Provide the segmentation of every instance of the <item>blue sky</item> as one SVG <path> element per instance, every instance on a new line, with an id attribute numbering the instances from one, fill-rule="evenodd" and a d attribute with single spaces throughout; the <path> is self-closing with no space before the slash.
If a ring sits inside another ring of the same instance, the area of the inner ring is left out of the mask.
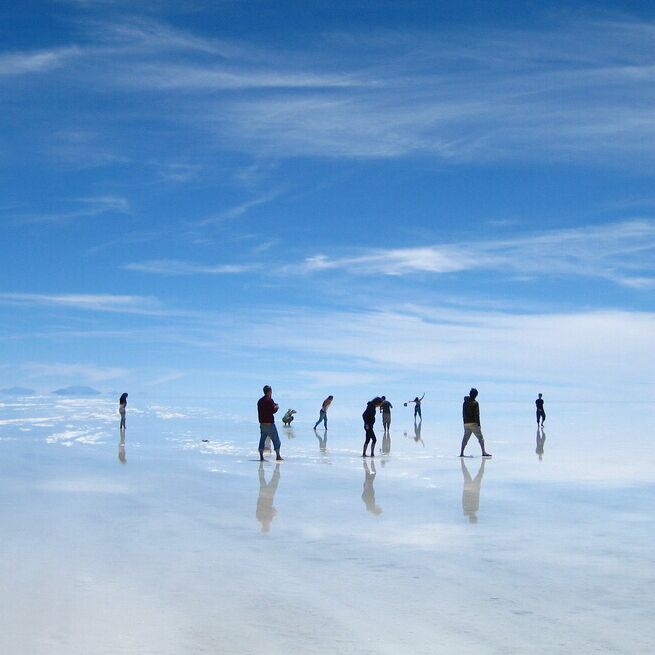
<path id="1" fill-rule="evenodd" d="M 3 11 L 0 63 L 0 141 L 1 367 L 4 386 L 21 385 L 44 392 L 69 384 L 87 384 L 106 392 L 249 399 L 268 381 L 287 403 L 311 405 L 329 391 L 358 403 L 375 392 L 409 396 L 425 390 L 441 398 L 460 398 L 472 383 L 487 389 L 487 397 L 523 398 L 540 389 L 558 398 L 630 398 L 653 381 L 655 258 L 654 125 L 655 15 L 640 3 L 544 3 L 248 2 L 183 2 L 58 1 L 20 3 Z"/>

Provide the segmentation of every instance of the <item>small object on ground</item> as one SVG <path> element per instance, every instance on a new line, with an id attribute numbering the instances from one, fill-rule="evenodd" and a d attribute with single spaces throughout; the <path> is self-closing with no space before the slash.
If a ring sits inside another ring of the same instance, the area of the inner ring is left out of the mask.
<path id="1" fill-rule="evenodd" d="M 210 441 L 207 439 L 202 439 L 202 442 L 207 443 Z"/>
<path id="2" fill-rule="evenodd" d="M 407 407 L 408 403 L 406 402 L 405 401 L 404 406 Z"/>

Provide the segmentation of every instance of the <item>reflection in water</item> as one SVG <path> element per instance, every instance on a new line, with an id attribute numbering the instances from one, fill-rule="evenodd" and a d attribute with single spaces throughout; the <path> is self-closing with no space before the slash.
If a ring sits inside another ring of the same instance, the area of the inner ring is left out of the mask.
<path id="1" fill-rule="evenodd" d="M 283 430 L 286 435 L 288 439 L 294 439 L 296 436 L 294 428 L 289 425 L 284 427 Z"/>
<path id="2" fill-rule="evenodd" d="M 538 427 L 536 435 L 536 453 L 539 457 L 539 460 L 542 460 L 544 451 L 544 446 L 546 437 L 544 429 Z"/>
<path id="3" fill-rule="evenodd" d="M 386 431 L 383 436 L 382 441 L 381 451 L 382 455 L 389 455 L 391 450 L 391 439 L 390 432 Z M 382 465 L 384 466 L 386 458 L 382 458 Z"/>
<path id="4" fill-rule="evenodd" d="M 480 467 L 476 476 L 472 478 L 467 468 L 463 458 L 460 459 L 462 473 L 464 480 L 462 498 L 462 503 L 463 513 L 468 515 L 470 523 L 476 523 L 478 519 L 476 514 L 479 509 L 480 495 L 480 491 L 483 475 L 484 475 L 485 459 L 481 460 Z"/>
<path id="5" fill-rule="evenodd" d="M 259 495 L 257 503 L 256 516 L 257 520 L 261 523 L 261 532 L 268 533 L 271 528 L 271 523 L 278 511 L 273 507 L 274 498 L 280 479 L 280 465 L 278 462 L 269 483 L 266 482 L 264 466 L 260 461 L 258 472 L 259 480 Z"/>
<path id="6" fill-rule="evenodd" d="M 417 423 L 415 420 L 414 427 L 414 434 L 415 432 L 414 441 L 417 443 L 421 443 L 425 448 L 425 445 L 423 441 L 421 436 L 422 420 L 421 420 Z"/>
<path id="7" fill-rule="evenodd" d="M 119 432 L 120 436 L 118 451 L 118 458 L 121 464 L 126 464 L 127 460 L 126 461 L 125 442 L 125 430 L 121 428 Z"/>
<path id="8" fill-rule="evenodd" d="M 371 470 L 366 460 L 363 460 L 363 466 L 365 474 L 362 497 L 361 497 L 366 506 L 367 510 L 375 515 L 378 515 L 382 513 L 382 509 L 375 503 L 375 492 L 373 484 L 376 474 L 375 462 L 371 461 Z"/>
<path id="9" fill-rule="evenodd" d="M 324 429 L 322 438 L 318 433 L 318 432 L 315 428 L 314 431 L 315 435 L 319 443 L 319 448 L 322 453 L 327 452 L 327 429 Z"/>

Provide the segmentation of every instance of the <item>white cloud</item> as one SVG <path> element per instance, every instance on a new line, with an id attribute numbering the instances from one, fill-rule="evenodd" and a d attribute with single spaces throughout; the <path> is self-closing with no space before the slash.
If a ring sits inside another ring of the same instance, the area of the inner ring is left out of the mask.
<path id="1" fill-rule="evenodd" d="M 652 287 L 655 281 L 655 222 L 651 220 L 636 220 L 623 222 L 543 232 L 508 239 L 454 243 L 415 248 L 377 249 L 370 254 L 339 258 L 317 255 L 307 258 L 300 268 L 303 272 L 338 270 L 364 274 L 403 275 L 423 273 L 442 274 L 474 270 L 490 270 L 511 275 L 582 276 L 605 278 L 626 286 L 647 289 Z"/>
<path id="2" fill-rule="evenodd" d="M 206 265 L 176 260 L 151 260 L 143 262 L 130 263 L 123 266 L 124 269 L 138 272 L 165 275 L 193 275 L 197 274 L 210 275 L 230 275 L 239 274 L 254 270 L 254 265 L 228 264 Z"/>
<path id="3" fill-rule="evenodd" d="M 158 315 L 163 313 L 160 303 L 155 298 L 142 296 L 103 294 L 48 294 L 26 293 L 0 293 L 0 303 L 58 307 L 63 308 L 79 309 L 103 312 L 129 313 L 151 315 Z"/>
<path id="4" fill-rule="evenodd" d="M 82 51 L 79 47 L 68 47 L 54 48 L 49 50 L 45 50 L 22 52 L 8 52 L 0 54 L 0 76 L 13 76 L 25 74 L 44 72 L 62 66 L 70 60 L 81 55 Z"/>

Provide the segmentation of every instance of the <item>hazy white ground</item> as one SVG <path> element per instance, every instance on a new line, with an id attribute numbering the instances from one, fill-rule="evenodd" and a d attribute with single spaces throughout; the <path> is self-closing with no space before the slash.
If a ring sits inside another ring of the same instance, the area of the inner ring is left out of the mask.
<path id="1" fill-rule="evenodd" d="M 653 651 L 655 458 L 649 421 L 652 405 L 549 405 L 543 455 L 538 454 L 532 407 L 513 404 L 491 407 L 482 403 L 484 428 L 494 459 L 483 464 L 474 438 L 468 448 L 474 458 L 459 461 L 459 408 L 427 407 L 420 435 L 415 434 L 410 411 L 401 407 L 394 414 L 389 455 L 365 462 L 359 457 L 363 436 L 360 417 L 332 422 L 326 442 L 313 435 L 314 416 L 300 416 L 292 431 L 280 429 L 286 463 L 260 466 L 256 461 L 257 425 L 214 415 L 211 409 L 129 405 L 126 443 L 120 447 L 114 400 L 6 399 L 0 405 L 0 517 L 3 528 L 0 564 L 0 652 L 15 655 L 235 653 L 644 653 Z"/>

